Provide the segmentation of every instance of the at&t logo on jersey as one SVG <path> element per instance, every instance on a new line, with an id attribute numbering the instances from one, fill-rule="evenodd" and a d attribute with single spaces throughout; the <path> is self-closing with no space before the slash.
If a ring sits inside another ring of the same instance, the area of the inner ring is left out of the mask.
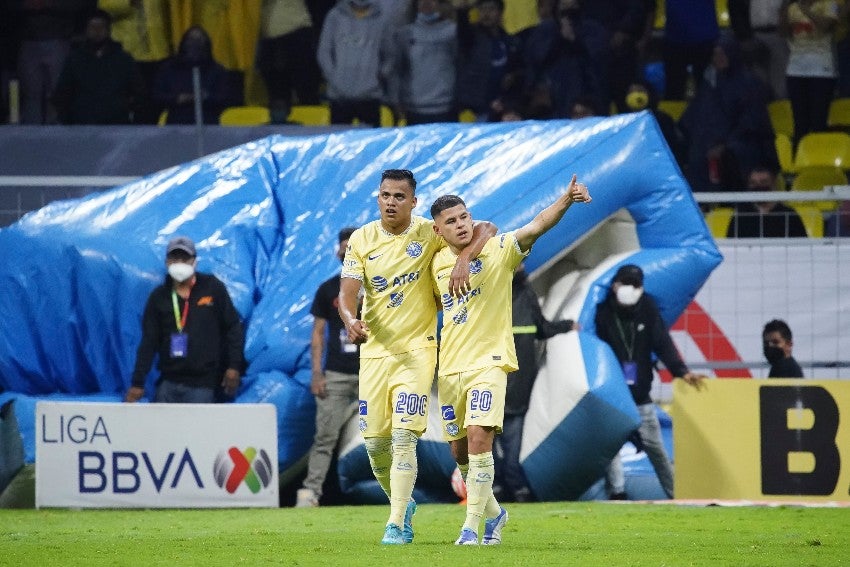
<path id="1" fill-rule="evenodd" d="M 409 244 L 406 249 L 406 253 L 413 258 L 419 257 L 422 254 L 423 248 L 420 242 L 414 241 Z"/>
<path id="2" fill-rule="evenodd" d="M 400 292 L 390 293 L 390 301 L 386 308 L 392 308 L 399 307 L 404 300 L 404 296 L 403 292 L 399 291 Z"/>
<path id="3" fill-rule="evenodd" d="M 479 257 L 469 262 L 469 270 L 471 274 L 477 274 L 481 272 L 483 268 L 483 263 Z"/>
<path id="4" fill-rule="evenodd" d="M 454 301 L 453 297 L 449 294 L 443 294 L 441 298 L 442 303 L 444 311 L 450 311 L 454 305 Z"/>
<path id="5" fill-rule="evenodd" d="M 243 482 L 252 493 L 256 494 L 263 488 L 268 487 L 271 482 L 274 470 L 268 453 L 263 449 L 257 450 L 252 447 L 247 448 L 244 453 L 235 447 L 231 447 L 227 450 L 220 452 L 216 458 L 213 469 L 215 480 L 219 487 L 223 488 L 232 495 Z"/>
<path id="6" fill-rule="evenodd" d="M 371 281 L 373 287 L 377 292 L 381 292 L 387 289 L 388 285 L 389 285 L 387 279 L 379 275 L 377 276 L 373 276 L 370 281 Z"/>

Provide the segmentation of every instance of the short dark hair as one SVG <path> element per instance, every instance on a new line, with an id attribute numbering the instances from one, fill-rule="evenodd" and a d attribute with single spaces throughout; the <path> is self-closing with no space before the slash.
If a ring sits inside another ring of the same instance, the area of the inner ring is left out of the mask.
<path id="1" fill-rule="evenodd" d="M 769 173 L 772 177 L 776 177 L 778 175 L 778 171 L 775 167 L 765 164 L 756 164 L 747 171 L 747 180 L 754 173 L 760 173 L 764 172 Z"/>
<path id="2" fill-rule="evenodd" d="M 107 25 L 111 26 L 113 22 L 112 15 L 108 12 L 102 9 L 95 9 L 90 11 L 86 19 L 86 23 L 94 19 L 99 19 L 105 21 Z"/>
<path id="3" fill-rule="evenodd" d="M 466 206 L 465 202 L 458 195 L 444 195 L 437 198 L 432 205 L 430 211 L 432 218 L 434 219 L 442 212 L 447 209 L 460 205 Z"/>
<path id="4" fill-rule="evenodd" d="M 406 169 L 387 169 L 382 172 L 381 183 L 386 179 L 407 181 L 415 195 L 417 183 L 412 172 Z"/>
<path id="5" fill-rule="evenodd" d="M 486 3 L 490 3 L 495 4 L 499 11 L 504 12 L 505 7 L 504 0 L 477 0 L 476 7 Z"/>
<path id="6" fill-rule="evenodd" d="M 762 334 L 763 336 L 770 333 L 778 332 L 783 339 L 787 341 L 792 341 L 792 331 L 786 322 L 778 319 L 774 319 L 765 324 Z"/>
<path id="7" fill-rule="evenodd" d="M 356 229 L 353 227 L 345 227 L 339 231 L 338 238 L 340 243 L 346 240 L 349 240 L 351 236 Z"/>

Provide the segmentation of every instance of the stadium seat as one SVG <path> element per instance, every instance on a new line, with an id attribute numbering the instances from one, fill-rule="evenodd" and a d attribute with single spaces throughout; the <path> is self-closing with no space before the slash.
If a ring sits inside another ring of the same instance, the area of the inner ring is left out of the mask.
<path id="1" fill-rule="evenodd" d="M 793 145 L 790 138 L 784 134 L 776 134 L 775 139 L 775 147 L 780 166 L 782 173 L 789 175 L 794 173 L 793 152 Z"/>
<path id="2" fill-rule="evenodd" d="M 288 122 L 300 124 L 306 126 L 325 126 L 330 125 L 330 107 L 323 105 L 294 105 L 291 109 L 288 118 Z"/>
<path id="3" fill-rule="evenodd" d="M 386 105 L 381 105 L 380 110 L 380 127 L 392 127 L 396 125 L 394 113 L 390 107 Z"/>
<path id="4" fill-rule="evenodd" d="M 219 118 L 219 124 L 223 126 L 253 126 L 271 124 L 270 112 L 268 108 L 263 106 L 235 106 L 226 108 L 221 114 Z"/>
<path id="5" fill-rule="evenodd" d="M 715 4 L 718 24 L 721 28 L 728 28 L 730 24 L 730 20 L 728 8 L 728 0 L 715 0 Z"/>
<path id="6" fill-rule="evenodd" d="M 715 239 L 720 238 L 726 238 L 728 228 L 735 210 L 731 207 L 716 207 L 705 214 L 705 221 L 711 233 Z"/>
<path id="7" fill-rule="evenodd" d="M 465 109 L 460 111 L 458 118 L 458 122 L 468 123 L 472 123 L 476 122 L 476 115 L 471 109 Z"/>
<path id="8" fill-rule="evenodd" d="M 812 166 L 804 168 L 798 172 L 792 183 L 792 190 L 801 191 L 817 191 L 821 190 L 826 186 L 847 184 L 847 178 L 844 172 L 840 168 L 829 166 Z M 815 201 L 807 204 L 809 204 L 821 211 L 832 211 L 836 209 L 837 205 L 837 201 Z"/>
<path id="9" fill-rule="evenodd" d="M 776 134 L 783 134 L 793 140 L 794 136 L 794 122 L 792 108 L 789 100 L 785 99 L 780 99 L 769 102 L 767 108 L 768 112 L 773 129 Z"/>
<path id="10" fill-rule="evenodd" d="M 167 124 L 168 114 L 168 110 L 166 109 L 161 112 L 158 119 L 157 124 L 159 126 L 163 126 Z"/>
<path id="11" fill-rule="evenodd" d="M 850 130 L 850 98 L 836 98 L 831 101 L 828 114 L 827 124 L 829 128 L 840 130 Z"/>
<path id="12" fill-rule="evenodd" d="M 669 115 L 674 121 L 678 122 L 687 107 L 687 101 L 681 100 L 661 100 L 658 104 L 658 109 Z"/>
<path id="13" fill-rule="evenodd" d="M 818 132 L 807 134 L 800 139 L 795 152 L 794 168 L 798 173 L 804 168 L 814 166 L 826 166 L 837 167 L 845 170 L 850 169 L 850 135 L 842 132 Z"/>
<path id="14" fill-rule="evenodd" d="M 812 238 L 822 238 L 824 235 L 824 225 L 823 212 L 817 207 L 812 204 L 806 204 L 790 203 L 789 205 L 797 212 L 801 219 L 806 230 L 808 236 Z"/>
<path id="15" fill-rule="evenodd" d="M 656 9 L 654 22 L 653 26 L 655 30 L 663 30 L 665 26 L 666 22 L 666 15 L 665 0 L 656 0 Z"/>

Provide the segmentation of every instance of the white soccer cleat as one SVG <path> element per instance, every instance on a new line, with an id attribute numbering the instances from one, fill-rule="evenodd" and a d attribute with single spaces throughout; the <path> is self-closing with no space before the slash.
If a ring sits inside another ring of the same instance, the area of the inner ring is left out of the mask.
<path id="1" fill-rule="evenodd" d="M 295 508 L 319 507 L 319 500 L 317 495 L 312 489 L 306 488 L 302 488 L 297 491 L 296 496 L 296 501 Z"/>

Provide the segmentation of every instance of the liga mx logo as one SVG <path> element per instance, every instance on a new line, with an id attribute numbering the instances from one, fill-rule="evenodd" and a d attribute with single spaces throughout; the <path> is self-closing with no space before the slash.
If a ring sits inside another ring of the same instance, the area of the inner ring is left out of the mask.
<path id="1" fill-rule="evenodd" d="M 463 309 L 452 317 L 452 321 L 456 324 L 462 324 L 467 322 L 468 316 L 467 308 L 463 306 Z"/>
<path id="2" fill-rule="evenodd" d="M 413 258 L 419 257 L 422 253 L 423 249 L 421 244 L 416 241 L 409 243 L 406 249 L 406 253 Z"/>
<path id="3" fill-rule="evenodd" d="M 402 303 L 404 299 L 404 295 L 403 292 L 398 292 L 390 294 L 390 302 L 387 307 L 392 308 L 399 307 Z"/>
<path id="4" fill-rule="evenodd" d="M 380 276 L 375 276 L 371 278 L 372 287 L 373 286 L 377 292 L 381 292 L 387 289 L 388 285 L 388 281 L 384 277 Z"/>
<path id="5" fill-rule="evenodd" d="M 268 487 L 271 482 L 274 469 L 268 453 L 263 449 L 257 450 L 252 447 L 247 448 L 244 453 L 235 447 L 231 447 L 227 450 L 220 452 L 214 461 L 214 475 L 216 482 L 220 488 L 224 488 L 228 493 L 233 494 L 243 482 L 254 495 L 262 489 Z"/>
<path id="6" fill-rule="evenodd" d="M 477 258 L 469 262 L 469 270 L 471 274 L 476 274 L 480 273 L 483 267 L 483 263 L 482 263 L 481 259 Z"/>

